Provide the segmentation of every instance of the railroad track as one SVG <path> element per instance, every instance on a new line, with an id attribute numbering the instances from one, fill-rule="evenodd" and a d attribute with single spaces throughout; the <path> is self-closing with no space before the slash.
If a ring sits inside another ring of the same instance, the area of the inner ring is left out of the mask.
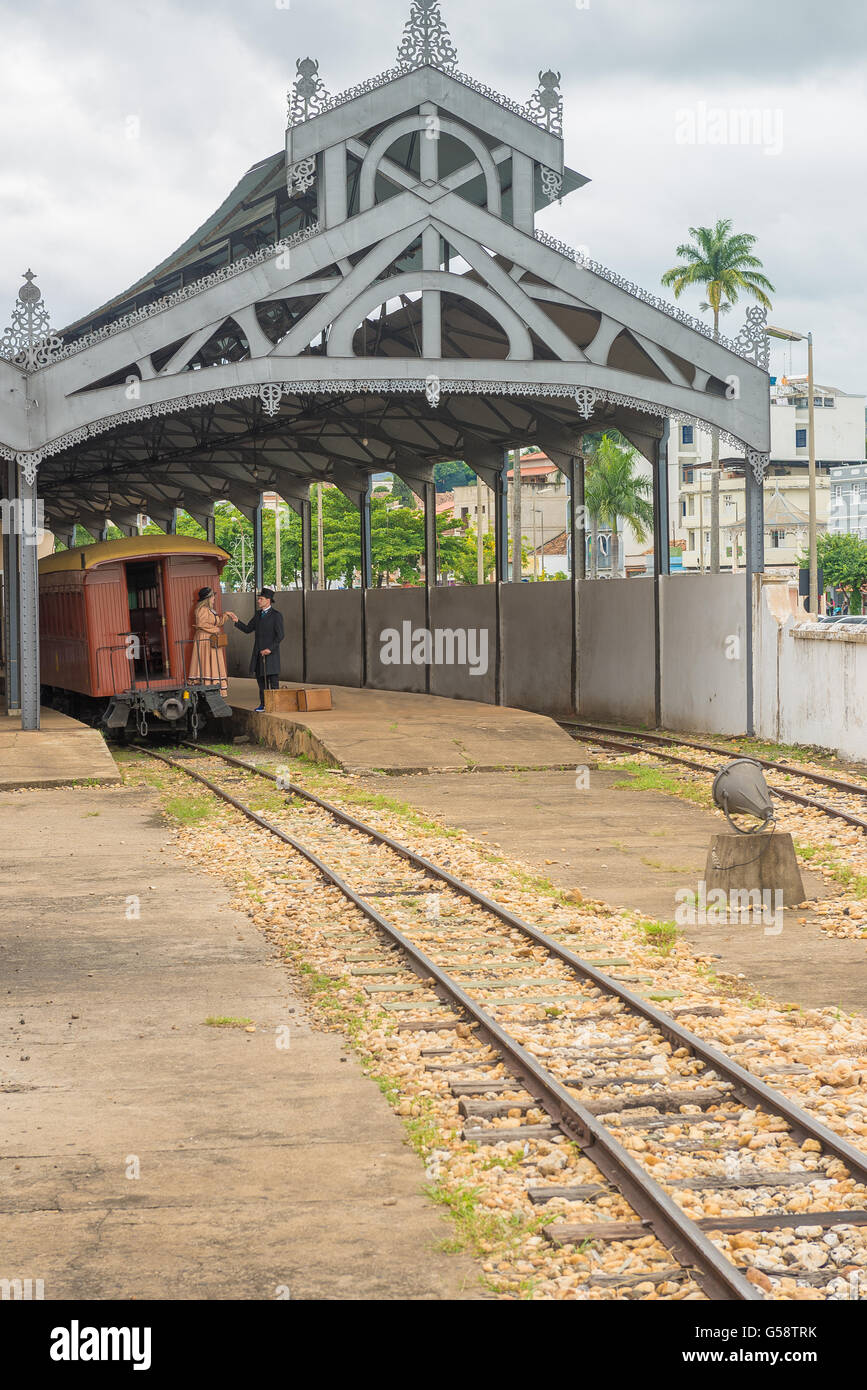
<path id="1" fill-rule="evenodd" d="M 750 757 L 770 772 L 789 778 L 794 777 L 830 788 L 840 796 L 850 798 L 854 805 L 833 804 L 825 800 L 820 801 L 773 780 L 769 781 L 769 788 L 774 796 L 818 811 L 867 832 L 867 819 L 864 814 L 858 814 L 856 808 L 861 807 L 867 812 L 867 783 L 858 783 L 806 770 L 795 765 L 733 752 L 708 744 L 680 738 L 571 721 L 560 721 L 562 727 L 578 740 L 617 751 L 648 754 L 654 758 L 714 776 L 726 763 L 738 757 Z M 690 748 L 714 754 L 724 760 L 714 766 L 675 754 L 661 751 L 659 745 L 671 748 Z"/>
<path id="2" fill-rule="evenodd" d="M 138 751 L 197 781 L 301 858 L 291 861 L 293 886 L 303 893 L 325 880 L 358 910 L 366 924 L 325 933 L 371 1002 L 397 1019 L 399 1030 L 436 1033 L 438 1045 L 426 1051 L 428 1069 L 444 1075 L 464 1117 L 464 1137 L 479 1144 L 571 1139 L 599 1170 L 600 1181 L 568 1187 L 543 1182 L 527 1191 L 534 1205 L 569 1204 L 546 1230 L 548 1240 L 560 1245 L 657 1239 L 678 1262 L 661 1273 L 604 1276 L 623 1291 L 641 1281 L 698 1288 L 712 1299 L 759 1300 L 784 1276 L 806 1285 L 829 1284 L 836 1271 L 823 1268 L 829 1247 L 857 1239 L 867 1223 L 867 1156 L 792 1101 L 604 970 L 629 963 L 583 957 L 413 850 L 317 796 L 261 767 L 190 743 L 193 754 L 176 760 L 149 748 Z M 726 1239 L 747 1232 L 778 1232 L 798 1258 L 752 1282 L 725 1252 Z M 277 783 L 288 799 L 268 820 L 240 798 L 263 778 Z M 614 1191 L 632 1208 L 628 1220 L 605 1218 Z M 762 1125 L 769 1144 L 744 1163 L 743 1150 Z M 673 1156 L 693 1162 L 690 1176 L 664 1173 Z M 780 1065 L 768 1075 L 805 1072 L 808 1068 Z M 699 1004 L 680 1013 L 699 1017 L 709 1010 Z M 736 1212 L 719 1213 L 719 1193 Z M 713 1199 L 716 1211 L 704 1214 L 696 1208 Z"/>

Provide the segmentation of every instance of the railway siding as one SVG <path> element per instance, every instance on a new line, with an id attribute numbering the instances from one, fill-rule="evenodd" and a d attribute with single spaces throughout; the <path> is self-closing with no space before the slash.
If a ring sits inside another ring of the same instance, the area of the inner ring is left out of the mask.
<path id="1" fill-rule="evenodd" d="M 317 822 L 317 843 L 323 859 L 339 861 L 341 873 L 347 874 L 352 870 L 360 875 L 359 887 L 371 888 L 372 867 L 376 867 L 375 891 L 383 897 L 389 896 L 388 916 L 393 917 L 396 904 L 400 905 L 401 929 L 411 926 L 413 938 L 417 943 L 432 942 L 440 948 L 447 944 L 450 952 L 449 967 L 450 972 L 464 975 L 468 979 L 467 989 L 472 983 L 473 993 L 478 994 L 485 1009 L 491 1009 L 499 1017 L 505 1009 L 510 1033 L 520 1044 L 528 1047 L 563 1077 L 564 1084 L 571 1086 L 581 1099 L 587 1102 L 586 1109 L 588 1114 L 596 1113 L 606 1114 L 606 1125 L 610 1118 L 612 1129 L 617 1118 L 623 1119 L 624 1113 L 628 1116 L 628 1131 L 623 1136 L 628 1152 L 642 1156 L 645 1171 L 653 1170 L 654 1176 L 675 1187 L 681 1179 L 686 1185 L 685 1192 L 691 1189 L 701 1197 L 701 1204 L 695 1208 L 696 1197 L 691 1198 L 696 1218 L 703 1223 L 720 1219 L 730 1221 L 737 1218 L 754 1220 L 764 1216 L 766 1221 L 775 1210 L 779 1213 L 779 1193 L 776 1194 L 776 1207 L 772 1189 L 764 1187 L 759 1182 L 760 1173 L 745 1171 L 743 1176 L 756 1180 L 743 1183 L 743 1188 L 722 1184 L 719 1169 L 719 1156 L 730 1153 L 736 1156 L 739 1163 L 751 1163 L 753 1154 L 760 1150 L 765 1163 L 769 1151 L 774 1150 L 774 1162 L 771 1166 L 770 1172 L 778 1166 L 781 1173 L 786 1172 L 787 1178 L 781 1183 L 782 1187 L 797 1186 L 796 1179 L 791 1176 L 801 1171 L 804 1175 L 803 1190 L 788 1196 L 785 1205 L 790 1214 L 796 1214 L 798 1210 L 809 1211 L 816 1215 L 832 1210 L 826 1195 L 828 1184 L 843 1198 L 843 1205 L 840 1209 L 841 1218 L 845 1221 L 845 1210 L 851 1209 L 854 1222 L 856 1210 L 860 1210 L 864 1200 L 864 1193 L 857 1183 L 852 1189 L 840 1185 L 853 1182 L 841 1165 L 841 1173 L 836 1172 L 828 1166 L 839 1161 L 821 1153 L 817 1160 L 812 1148 L 807 1146 L 816 1142 L 808 1139 L 801 1145 L 795 1144 L 792 1136 L 781 1132 L 778 1117 L 757 1112 L 742 1111 L 737 1115 L 738 1125 L 733 1126 L 734 1112 L 726 1108 L 726 1093 L 724 1089 L 718 1089 L 710 1095 L 702 1094 L 699 1087 L 693 1087 L 690 1095 L 676 1097 L 677 1086 L 672 1085 L 672 1077 L 664 1075 L 668 1068 L 673 1068 L 679 1078 L 695 1074 L 694 1066 L 686 1066 L 679 1060 L 673 1064 L 669 1057 L 672 1051 L 670 1044 L 650 1043 L 656 1050 L 651 1053 L 654 1074 L 660 1075 L 660 1083 L 646 1092 L 639 1088 L 647 1088 L 648 1081 L 641 1068 L 636 1068 L 634 1072 L 612 1077 L 612 1089 L 620 1094 L 620 1101 L 599 1112 L 593 1098 L 593 1087 L 589 1088 L 590 1094 L 586 1095 L 582 1078 L 573 1076 L 576 1045 L 594 1056 L 599 1054 L 601 1048 L 621 1048 L 624 1042 L 623 1020 L 613 1017 L 611 1001 L 603 997 L 593 985 L 579 1000 L 580 1018 L 564 1015 L 563 1006 L 555 996 L 556 985 L 546 984 L 542 993 L 527 994 L 524 989 L 538 989 L 542 979 L 567 982 L 566 967 L 557 964 L 552 974 L 550 957 L 545 959 L 541 952 L 525 954 L 523 960 L 534 960 L 536 969 L 545 969 L 545 976 L 529 975 L 525 976 L 530 983 L 526 986 L 515 986 L 515 992 L 506 997 L 499 989 L 506 975 L 502 968 L 502 955 L 496 961 L 496 971 L 478 981 L 478 959 L 479 941 L 487 938 L 490 945 L 490 932 L 479 917 L 475 907 L 468 913 L 466 900 L 461 903 L 451 903 L 451 889 L 434 894 L 421 892 L 423 880 L 408 878 L 405 866 L 401 866 L 399 877 L 383 877 L 384 860 L 381 846 L 372 849 L 369 839 L 363 846 L 354 842 L 358 837 L 356 832 L 341 827 L 339 837 L 335 833 L 334 822 L 329 826 Z M 491 1075 L 490 1056 L 486 1056 L 477 1076 L 466 1078 L 465 1059 L 461 1061 L 459 1075 L 452 1077 L 449 1089 L 452 1103 L 457 1100 L 458 1118 L 462 1120 L 473 1119 L 473 1125 L 468 1129 L 465 1123 L 458 1132 L 462 1144 L 468 1144 L 475 1150 L 490 1153 L 492 1149 L 505 1166 L 512 1158 L 523 1173 L 525 1184 L 519 1196 L 517 1191 L 513 1194 L 522 1212 L 522 1220 L 527 1220 L 534 1208 L 540 1205 L 535 1189 L 533 1199 L 527 1195 L 527 1187 L 534 1188 L 533 1176 L 545 1176 L 545 1170 L 550 1170 L 548 1176 L 562 1175 L 562 1169 L 576 1167 L 574 1156 L 562 1149 L 563 1141 L 552 1130 L 551 1123 L 545 1124 L 546 1115 L 532 1104 L 533 1097 L 525 1095 L 518 1086 L 513 1092 L 499 1092 L 507 1100 L 511 1099 L 515 1103 L 508 1105 L 485 1092 L 481 1098 L 482 1111 L 469 1109 L 465 1099 L 462 1108 L 460 1089 L 475 1080 L 479 1086 L 483 1085 L 486 1078 L 499 1083 L 500 1087 L 508 1083 L 508 1077 Z M 345 953 L 349 944 L 357 948 L 349 954 L 356 956 L 361 953 L 368 963 L 363 969 L 388 969 L 394 967 L 393 955 L 384 956 L 382 965 L 369 964 L 378 958 L 378 952 L 383 950 L 382 942 L 369 934 L 369 922 L 360 933 L 358 925 L 347 925 L 345 918 L 347 905 L 333 899 L 333 891 L 323 887 L 317 893 L 316 886 L 302 875 L 303 882 L 294 886 L 303 890 L 296 895 L 302 899 L 300 910 L 286 911 L 290 904 L 285 897 L 276 912 L 269 913 L 269 929 L 278 933 L 290 931 L 301 938 L 301 943 L 292 948 L 296 953 L 303 952 L 305 964 L 309 964 L 311 952 L 317 958 L 316 973 L 321 973 L 322 964 L 331 966 L 325 975 L 337 975 L 340 986 L 335 993 L 339 1009 L 349 1007 L 345 1001 L 349 1000 L 366 1014 L 368 1009 L 375 1006 L 375 1000 L 368 992 L 357 992 L 357 987 L 366 978 L 370 987 L 371 977 L 353 977 L 351 972 L 358 965 L 347 961 L 341 951 Z M 402 1049 L 411 1042 L 429 1041 L 433 1031 L 437 1030 L 437 1040 L 443 1039 L 442 1046 L 433 1050 L 437 1056 L 451 1055 L 441 1049 L 454 1043 L 454 1035 L 464 1026 L 452 1018 L 437 1017 L 439 1010 L 438 1003 L 421 981 L 418 987 L 413 986 L 412 1000 L 391 1000 L 411 1004 L 410 1010 L 397 1015 L 399 1021 L 395 1025 L 393 1017 L 380 1026 L 380 1031 L 385 1030 L 384 1039 L 388 1044 L 383 1050 L 387 1058 L 394 1053 L 392 1039 L 396 1038 Z M 579 914 L 573 909 L 565 909 L 561 903 L 544 904 L 545 931 L 574 936 L 576 929 L 581 932 L 588 950 L 611 946 L 611 920 L 606 921 L 606 915 L 601 905 L 598 911 L 586 910 Z M 695 1288 L 681 1279 L 665 1279 L 659 1269 L 647 1268 L 649 1287 L 638 1293 L 643 1284 L 633 1267 L 635 1249 L 645 1250 L 646 1236 L 641 1235 L 634 1241 L 630 1238 L 626 1243 L 633 1249 L 623 1256 L 622 1274 L 630 1269 L 629 1280 L 639 1279 L 629 1285 L 640 1297 L 685 1297 L 696 1296 Z M 583 1283 L 575 1282 L 571 1271 L 555 1275 L 552 1279 L 541 1276 L 540 1288 L 545 1287 L 545 1296 L 551 1296 L 555 1288 L 565 1297 L 567 1289 L 579 1291 L 581 1296 L 622 1296 L 616 1292 L 621 1286 L 608 1282 L 590 1282 L 600 1275 L 608 1279 L 613 1270 L 593 1268 L 592 1263 Z M 725 1019 L 734 1011 L 730 1000 L 714 998 L 710 990 L 696 988 L 697 981 L 694 973 L 689 993 L 694 996 L 692 1006 L 698 1010 L 694 1020 L 697 1027 L 713 1027 L 712 1036 L 718 1037 L 725 1031 L 716 1020 Z M 635 1215 L 627 1208 L 623 1211 L 623 1199 L 613 1193 L 614 1210 L 605 1211 L 604 1198 L 597 1198 L 588 1209 L 586 1201 L 579 1201 L 577 1211 L 573 1202 L 568 1202 L 566 1210 L 570 1220 L 566 1223 L 581 1229 L 599 1224 L 600 1211 L 604 1212 L 607 1220 L 631 1219 L 634 1223 Z M 760 1280 L 757 1287 L 775 1296 L 793 1296 L 791 1288 L 798 1290 L 797 1296 L 837 1296 L 815 1286 L 811 1281 L 822 1265 L 808 1271 L 810 1279 L 796 1283 L 791 1263 L 779 1266 L 776 1273 L 767 1274 L 758 1270 L 761 1275 L 774 1281 L 769 1290 L 764 1290 Z M 329 927 L 342 933 L 338 939 L 326 937 L 320 916 L 311 924 L 309 911 L 310 897 L 304 902 L 305 894 L 315 893 L 319 903 L 321 894 L 330 895 L 331 906 L 343 923 L 339 928 Z M 772 1071 L 775 1066 L 781 1068 L 782 1086 L 797 1086 L 797 1082 L 809 1074 L 806 1062 L 792 1061 L 791 1056 L 783 1050 L 782 1055 L 761 1058 L 765 1067 Z M 443 1091 L 443 1086 L 436 1084 L 449 1082 L 449 1072 L 431 1073 L 428 1069 L 430 1064 L 425 1061 L 421 1079 L 427 1084 L 419 1089 L 419 1095 L 428 1098 Z M 688 1163 L 694 1164 L 699 1160 L 705 1171 L 709 1165 L 718 1171 L 707 1172 L 707 1176 L 714 1179 L 712 1189 L 725 1194 L 722 1204 L 718 1196 L 704 1196 L 704 1189 L 694 1186 L 700 1179 L 696 1179 L 695 1170 L 688 1172 Z M 324 814 L 317 808 L 308 807 L 303 810 L 293 808 L 287 813 L 297 831 L 299 819 L 304 824 L 304 835 L 309 843 L 313 822 L 312 817 L 320 817 Z M 504 940 L 513 951 L 520 948 L 527 952 L 528 946 L 526 938 L 520 941 L 520 935 L 503 929 L 503 924 L 498 922 L 498 930 L 501 934 L 498 945 L 501 953 Z M 486 864 L 459 840 L 458 856 L 463 864 L 468 855 L 475 860 L 474 866 L 477 876 L 481 867 L 483 878 L 490 878 L 492 865 Z M 634 1058 L 630 1053 L 630 1061 L 644 1063 L 648 1029 L 653 1025 L 645 1018 L 635 1025 L 639 1043 L 645 1045 Z M 501 877 L 499 899 L 520 897 L 534 899 L 537 913 L 539 908 L 538 896 L 517 890 L 513 883 L 506 883 L 504 892 Z M 569 1242 L 566 1249 L 569 1261 L 579 1256 L 578 1263 L 582 1263 L 585 1252 L 583 1246 L 586 1236 L 582 1233 L 580 1243 Z M 514 1292 L 515 1279 L 511 1276 L 515 1273 L 522 1274 L 520 1270 L 508 1268 L 503 1270 L 498 1268 L 487 1271 L 496 1277 L 503 1275 L 510 1292 Z M 545 1258 L 534 1256 L 537 1270 L 544 1265 L 543 1275 L 547 1274 L 549 1267 L 546 1262 L 553 1258 L 552 1252 L 547 1249 Z M 741 1269 L 750 1269 L 749 1258 L 738 1256 L 740 1248 L 729 1251 Z M 620 959 L 635 960 L 636 954 L 634 935 Z M 549 1203 L 544 1203 L 546 1224 L 558 1225 L 555 1218 L 562 1213 L 548 1211 Z M 652 963 L 670 972 L 672 963 L 669 957 L 658 957 Z M 813 1024 L 814 1031 L 820 1034 L 827 1028 L 827 1020 L 821 1015 Z M 466 950 L 463 960 L 455 956 L 455 947 L 460 944 L 460 939 L 466 939 Z M 853 1254 L 857 1268 L 861 1267 L 857 1262 L 863 1255 L 860 1237 L 856 1241 L 857 1248 Z M 753 1041 L 756 1035 L 741 1028 L 742 1045 Z M 617 1246 L 619 1241 L 604 1241 L 599 1243 L 610 1255 L 610 1247 Z M 326 950 L 330 953 L 336 945 L 338 954 L 321 961 L 320 954 Z M 610 1258 L 594 1246 L 590 1247 L 597 1260 Z M 495 1162 L 486 1172 L 509 1171 Z M 405 1065 L 404 1075 L 414 1073 L 413 1062 L 409 1061 Z M 836 1276 L 836 1264 L 829 1267 L 829 1284 Z M 674 963 L 682 976 L 684 963 L 683 959 L 676 959 Z M 454 1179 L 454 1162 L 451 1158 L 448 1165 L 450 1180 Z M 607 1025 L 613 1021 L 618 1025 L 615 1033 L 606 1032 Z M 675 1094 L 677 1103 L 663 1101 L 663 1096 Z M 406 1105 L 407 1097 L 403 1095 L 398 1102 L 399 1112 Z M 639 952 L 645 963 L 652 957 L 652 952 Z M 732 1192 L 738 1193 L 738 1202 L 732 1211 Z M 265 853 L 274 856 L 273 838 Z M 541 1145 L 552 1146 L 553 1152 L 547 1153 L 541 1150 Z M 420 1048 L 414 1060 L 416 1067 L 421 1060 L 420 1053 L 424 1049 Z M 750 1284 L 755 1287 L 758 1276 L 754 1270 Z M 453 858 L 456 851 L 453 843 L 447 846 Z M 583 1189 L 594 1184 L 586 1182 L 575 1184 Z M 255 830 L 248 832 L 255 836 L 269 833 Z M 436 1067 L 443 1067 L 449 1064 L 439 1061 L 432 1063 Z M 564 1279 L 568 1282 L 562 1287 L 556 1283 L 556 1279 Z M 431 910 L 430 898 L 436 898 L 436 908 Z M 479 1144 L 480 1129 L 487 1143 Z M 444 847 L 441 840 L 436 850 L 441 854 Z M 606 1234 L 613 1236 L 617 1230 L 613 1226 Z M 776 1129 L 770 1127 L 770 1121 L 777 1119 Z M 853 1132 L 850 1123 L 846 1130 L 850 1137 Z M 544 1165 L 541 1172 L 534 1171 L 539 1164 Z M 501 867 L 493 871 L 502 876 L 503 872 Z M 535 1241 L 538 1237 L 535 1233 L 527 1238 Z M 669 991 L 683 996 L 686 991 Z M 512 1261 L 498 1261 L 511 1267 Z M 413 1018 L 405 1017 L 406 1012 L 412 1012 Z M 560 919 L 553 923 L 549 920 L 555 916 Z M 410 1109 L 417 1101 L 409 1100 Z M 667 1268 L 672 1268 L 669 1255 Z M 624 1087 L 628 1103 L 624 1103 Z M 590 1177 L 599 1178 L 598 1171 Z M 558 1196 L 553 1203 L 564 1200 Z M 406 839 L 406 830 L 403 826 L 402 833 Z M 583 919 L 579 927 L 576 918 Z M 485 1192 L 485 1207 L 489 1195 Z M 515 1151 L 509 1146 L 519 1145 Z M 844 1252 L 849 1247 L 843 1242 Z M 630 1080 L 634 1074 L 639 1080 Z M 731 1036 L 733 1044 L 737 1034 Z M 816 1182 L 821 1186 L 814 1190 Z M 800 1019 L 801 1027 L 806 1020 Z M 828 1234 L 833 1235 L 835 1231 L 829 1230 Z M 772 1015 L 780 1011 L 769 1011 Z M 393 857 L 393 851 L 386 852 Z M 691 1006 L 687 1001 L 686 1010 Z"/>

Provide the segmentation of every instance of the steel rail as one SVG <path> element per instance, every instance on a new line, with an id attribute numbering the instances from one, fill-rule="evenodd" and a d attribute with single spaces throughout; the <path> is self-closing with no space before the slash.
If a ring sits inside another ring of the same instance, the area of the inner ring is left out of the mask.
<path id="1" fill-rule="evenodd" d="M 583 960 L 568 948 L 438 865 L 297 784 L 287 783 L 266 769 L 197 744 L 187 743 L 189 747 L 205 756 L 215 757 L 281 785 L 283 789 L 312 803 L 346 825 L 389 849 L 526 936 L 602 990 L 610 994 L 654 1024 L 671 1041 L 686 1047 L 731 1082 L 738 1098 L 751 1106 L 757 1104 L 785 1118 L 799 1139 L 815 1138 L 867 1184 L 867 1155 L 808 1114 L 803 1109 L 649 1002 Z"/>
<path id="2" fill-rule="evenodd" d="M 601 734 L 623 735 L 669 746 L 687 747 L 709 752 L 730 758 L 747 757 L 768 769 L 794 775 L 845 792 L 867 797 L 867 781 L 858 784 L 824 774 L 804 770 L 793 764 L 767 759 L 751 753 L 741 753 L 714 745 L 683 738 L 642 731 L 630 730 L 614 726 L 596 725 L 579 721 L 559 720 L 561 727 L 569 730 L 574 729 Z"/>
<path id="3" fill-rule="evenodd" d="M 426 983 L 433 982 L 435 991 L 442 1000 L 456 1005 L 478 1025 L 479 1033 L 493 1049 L 507 1058 L 517 1077 L 570 1138 L 586 1153 L 638 1213 L 641 1225 L 647 1227 L 695 1277 L 709 1297 L 722 1300 L 762 1301 L 763 1295 L 722 1253 L 601 1123 L 464 989 L 358 893 L 337 873 L 297 840 L 201 774 L 149 748 L 140 751 L 199 782 L 251 821 L 294 849 L 405 953 L 415 974 Z M 261 771 L 250 765 L 225 757 L 252 772 Z M 206 756 L 223 757 L 195 745 Z M 397 844 L 382 836 L 382 842 L 397 848 Z M 370 827 L 368 833 L 380 838 Z"/>
<path id="4" fill-rule="evenodd" d="M 647 754 L 658 759 L 680 765 L 713 777 L 718 770 L 674 754 L 661 752 L 642 743 L 627 743 L 619 739 L 593 733 L 588 741 L 620 751 Z M 821 812 L 833 818 L 839 819 L 860 830 L 867 831 L 867 820 L 785 788 L 768 786 L 772 795 Z M 779 771 L 779 764 L 765 764 Z M 645 739 L 643 734 L 629 736 Z M 702 745 L 691 744 L 685 746 L 702 747 Z M 591 726 L 583 726 L 589 733 Z M 807 778 L 809 774 L 799 774 Z M 679 746 L 673 739 L 674 746 Z M 718 753 L 722 750 L 714 749 Z"/>

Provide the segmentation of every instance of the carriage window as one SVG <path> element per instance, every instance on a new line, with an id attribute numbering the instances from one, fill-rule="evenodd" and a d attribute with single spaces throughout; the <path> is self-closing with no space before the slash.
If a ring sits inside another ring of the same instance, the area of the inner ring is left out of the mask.
<path id="1" fill-rule="evenodd" d="M 136 679 L 159 678 L 168 674 L 165 646 L 165 630 L 159 567 L 153 562 L 127 563 L 126 569 L 129 615 L 129 631 L 139 637 L 139 655 L 135 663 Z"/>

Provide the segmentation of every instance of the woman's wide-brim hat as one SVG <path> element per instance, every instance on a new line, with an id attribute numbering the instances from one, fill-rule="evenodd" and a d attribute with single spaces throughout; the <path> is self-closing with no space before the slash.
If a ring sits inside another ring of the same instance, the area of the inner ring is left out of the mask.
<path id="1" fill-rule="evenodd" d="M 198 599 L 201 602 L 212 596 L 214 592 L 212 588 L 208 587 L 204 587 L 199 590 Z"/>

